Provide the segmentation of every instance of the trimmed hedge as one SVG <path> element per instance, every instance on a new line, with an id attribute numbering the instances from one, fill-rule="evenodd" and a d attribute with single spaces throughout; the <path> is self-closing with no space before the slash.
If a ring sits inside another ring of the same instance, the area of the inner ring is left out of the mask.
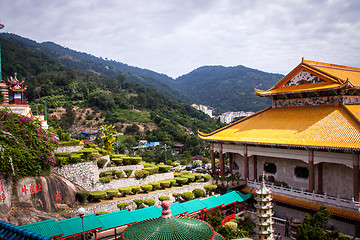
<path id="1" fill-rule="evenodd" d="M 152 185 L 153 189 L 152 190 L 154 191 L 160 188 L 160 183 L 158 182 L 151 182 L 147 184 Z"/>
<path id="2" fill-rule="evenodd" d="M 173 179 L 177 181 L 175 182 L 180 186 L 181 186 L 187 183 L 188 182 L 188 178 L 180 177 L 176 177 Z"/>
<path id="3" fill-rule="evenodd" d="M 202 176 L 204 180 L 204 182 L 206 182 L 210 180 L 211 179 L 211 175 L 207 174 L 206 174 Z"/>
<path id="4" fill-rule="evenodd" d="M 165 189 L 165 188 L 169 188 L 171 184 L 170 180 L 159 180 L 161 181 L 157 181 L 159 182 L 161 187 Z"/>
<path id="5" fill-rule="evenodd" d="M 205 185 L 204 188 L 206 192 L 208 195 L 212 192 L 216 190 L 214 189 L 217 189 L 217 185 L 209 184 L 210 185 Z"/>
<path id="6" fill-rule="evenodd" d="M 144 204 L 148 206 L 152 206 L 157 202 L 153 199 L 144 199 Z"/>
<path id="7" fill-rule="evenodd" d="M 140 191 L 140 186 L 133 186 L 129 187 L 133 190 L 131 190 L 134 195 L 138 192 Z"/>
<path id="8" fill-rule="evenodd" d="M 133 171 L 133 169 L 125 169 L 123 170 L 125 173 L 127 178 L 129 178 L 131 175 Z"/>
<path id="9" fill-rule="evenodd" d="M 127 206 L 128 208 L 129 204 L 130 203 L 124 202 L 117 204 L 117 207 L 121 210 L 127 209 L 126 208 Z"/>
<path id="10" fill-rule="evenodd" d="M 132 201 L 136 204 L 137 208 L 140 208 L 141 206 L 144 202 L 144 200 L 142 199 L 135 199 Z"/>
<path id="11" fill-rule="evenodd" d="M 69 163 L 77 163 L 81 162 L 81 155 L 76 153 L 71 153 L 69 157 Z"/>
<path id="12" fill-rule="evenodd" d="M 134 175 L 136 175 L 134 176 L 138 179 L 145 178 L 149 175 L 149 172 L 146 170 L 136 170 Z"/>
<path id="13" fill-rule="evenodd" d="M 148 192 L 152 190 L 153 186 L 148 184 L 144 184 L 140 186 L 141 188 L 144 192 Z"/>
<path id="14" fill-rule="evenodd" d="M 109 170 L 111 171 L 107 171 L 101 172 L 99 173 L 99 177 L 113 176 L 111 175 L 113 175 L 113 171 Z"/>
<path id="15" fill-rule="evenodd" d="M 161 202 L 166 200 L 170 200 L 170 196 L 159 196 L 159 198 L 158 198 L 160 202 L 161 200 Z"/>
<path id="16" fill-rule="evenodd" d="M 110 157 L 111 160 L 115 158 L 122 158 L 127 156 L 128 155 L 120 154 L 111 154 Z"/>
<path id="17" fill-rule="evenodd" d="M 121 178 L 123 175 L 124 174 L 123 171 L 119 170 L 118 171 L 114 171 L 113 175 L 114 174 L 115 177 L 116 175 L 116 178 Z"/>
<path id="18" fill-rule="evenodd" d="M 148 171 L 150 175 L 157 173 L 158 173 L 159 169 L 159 167 L 157 166 L 155 166 L 151 167 L 147 167 L 142 169 Z"/>
<path id="19" fill-rule="evenodd" d="M 117 166 L 121 166 L 123 162 L 123 159 L 119 158 L 115 158 L 110 161 L 115 164 Z"/>
<path id="20" fill-rule="evenodd" d="M 90 192 L 90 197 L 95 201 L 100 201 L 100 200 L 105 198 L 107 195 L 108 194 L 104 191 L 92 191 L 94 192 Z"/>
<path id="21" fill-rule="evenodd" d="M 205 192 L 204 194 L 204 190 L 197 188 L 198 189 L 193 189 L 192 193 L 194 193 L 195 198 L 199 198 L 204 196 Z"/>
<path id="22" fill-rule="evenodd" d="M 108 160 L 102 158 L 98 160 L 97 159 L 97 164 L 98 168 L 103 168 L 105 165 L 107 161 Z"/>
<path id="23" fill-rule="evenodd" d="M 173 193 L 172 195 L 176 200 L 177 201 L 180 199 L 181 195 L 181 193 Z"/>
<path id="24" fill-rule="evenodd" d="M 130 195 L 128 194 L 132 193 L 132 188 L 130 187 L 122 187 L 118 188 L 119 192 L 123 195 L 122 196 Z"/>
<path id="25" fill-rule="evenodd" d="M 117 189 L 108 189 L 104 191 L 108 194 L 108 196 L 111 198 L 115 197 L 119 194 L 119 190 Z"/>
<path id="26" fill-rule="evenodd" d="M 101 212 L 97 212 L 95 215 L 97 216 L 106 214 L 109 212 L 103 211 L 99 211 Z"/>
<path id="27" fill-rule="evenodd" d="M 111 176 L 107 176 L 105 177 L 100 177 L 99 180 L 100 183 L 109 183 L 112 179 L 113 181 L 113 177 Z"/>
<path id="28" fill-rule="evenodd" d="M 159 172 L 161 173 L 165 173 L 170 171 L 171 170 L 171 166 L 169 165 L 160 165 L 158 166 L 159 168 Z"/>
<path id="29" fill-rule="evenodd" d="M 185 192 L 181 194 L 181 198 L 186 201 L 188 201 L 194 199 L 194 193 L 190 192 Z"/>
<path id="30" fill-rule="evenodd" d="M 83 204 L 86 201 L 90 194 L 89 192 L 85 190 L 81 190 L 81 191 L 76 192 L 75 198 L 78 202 L 79 200 L 79 203 Z"/>
<path id="31" fill-rule="evenodd" d="M 191 175 L 195 176 L 195 181 L 200 180 L 200 179 L 202 176 L 202 174 L 200 173 L 192 173 Z"/>
<path id="32" fill-rule="evenodd" d="M 188 179 L 188 183 L 196 181 L 195 180 L 195 176 L 191 174 L 184 174 L 186 175 L 182 175 L 181 177 L 186 178 Z"/>
<path id="33" fill-rule="evenodd" d="M 168 179 L 170 182 L 170 187 L 172 187 L 176 184 L 176 180 L 174 179 Z"/>

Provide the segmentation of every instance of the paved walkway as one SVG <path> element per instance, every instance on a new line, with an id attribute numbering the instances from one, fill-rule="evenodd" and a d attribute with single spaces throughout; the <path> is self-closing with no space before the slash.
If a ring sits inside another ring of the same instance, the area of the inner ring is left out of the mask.
<path id="1" fill-rule="evenodd" d="M 289 237 L 285 237 L 285 226 L 280 224 L 274 223 L 273 228 L 274 226 L 275 232 L 274 230 L 274 234 L 276 233 L 280 233 L 281 237 L 281 240 L 291 240 L 291 238 Z"/>

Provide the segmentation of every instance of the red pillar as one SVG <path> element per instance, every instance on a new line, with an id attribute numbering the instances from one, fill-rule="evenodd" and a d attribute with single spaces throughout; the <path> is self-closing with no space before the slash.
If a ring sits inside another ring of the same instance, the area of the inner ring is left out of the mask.
<path id="1" fill-rule="evenodd" d="M 254 159 L 253 164 L 253 180 L 257 180 L 257 155 L 253 155 L 253 161 Z"/>
<path id="2" fill-rule="evenodd" d="M 219 151 L 220 159 L 220 168 L 221 176 L 224 177 L 225 171 L 224 156 L 223 151 L 223 147 L 221 142 L 220 147 L 220 153 Z"/>
<path id="3" fill-rule="evenodd" d="M 232 169 L 233 157 L 233 153 L 229 153 L 229 165 L 230 175 L 232 175 L 233 174 Z"/>
<path id="4" fill-rule="evenodd" d="M 309 192 L 313 192 L 314 190 L 314 184 L 315 186 L 314 179 L 314 153 L 312 149 L 309 149 L 308 152 L 308 158 L 309 174 Z"/>
<path id="5" fill-rule="evenodd" d="M 353 194 L 354 200 L 359 202 L 360 201 L 360 197 L 359 193 L 360 189 L 360 178 L 359 161 L 359 153 L 357 152 L 353 154 Z"/>
<path id="6" fill-rule="evenodd" d="M 318 186 L 317 193 L 322 194 L 323 194 L 323 165 L 324 164 L 320 163 L 318 165 L 318 171 L 317 178 Z"/>
<path id="7" fill-rule="evenodd" d="M 249 177 L 249 168 L 248 161 L 247 150 L 247 146 L 245 143 L 243 150 L 244 154 L 243 152 L 244 156 L 244 178 L 246 181 Z"/>
<path id="8" fill-rule="evenodd" d="M 215 159 L 214 148 L 214 144 L 212 141 L 210 144 L 211 160 L 211 171 L 213 175 L 215 172 Z"/>

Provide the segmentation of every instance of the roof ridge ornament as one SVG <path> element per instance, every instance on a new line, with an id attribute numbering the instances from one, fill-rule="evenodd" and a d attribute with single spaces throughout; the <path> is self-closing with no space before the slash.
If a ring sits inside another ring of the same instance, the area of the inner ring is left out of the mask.
<path id="1" fill-rule="evenodd" d="M 162 214 L 160 217 L 165 219 L 170 218 L 174 215 L 171 214 L 171 210 L 170 208 L 171 202 L 166 200 L 164 201 L 162 201 L 161 205 L 163 210 L 162 211 L 161 210 Z"/>

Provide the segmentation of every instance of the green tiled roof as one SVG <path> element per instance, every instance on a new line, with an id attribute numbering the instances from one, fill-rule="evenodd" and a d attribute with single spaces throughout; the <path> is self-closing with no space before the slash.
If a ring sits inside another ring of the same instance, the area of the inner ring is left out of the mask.
<path id="1" fill-rule="evenodd" d="M 50 238 L 55 237 L 59 237 L 63 235 L 63 231 L 55 220 L 56 219 L 50 219 L 48 220 L 42 221 L 24 225 L 20 226 L 20 227 L 39 234 Z"/>
<path id="2" fill-rule="evenodd" d="M 244 201 L 238 193 L 237 191 L 233 191 L 228 193 L 227 193 L 223 195 L 217 197 L 219 202 L 220 202 L 224 205 L 222 206 L 226 206 L 230 204 L 238 202 L 242 202 Z"/>
<path id="3" fill-rule="evenodd" d="M 186 214 L 190 214 L 201 210 L 206 208 L 207 206 L 200 200 L 196 198 L 196 199 L 191 200 L 180 204 L 187 210 L 188 213 Z"/>
<path id="4" fill-rule="evenodd" d="M 175 202 L 173 203 L 172 203 L 170 207 L 172 215 L 175 216 L 182 214 L 187 213 L 187 211 L 179 202 Z M 160 208 L 161 210 L 161 207 Z"/>
<path id="5" fill-rule="evenodd" d="M 136 220 L 132 212 L 127 211 L 129 210 L 124 210 L 122 211 L 121 211 L 110 213 L 105 214 L 97 216 L 96 215 L 97 218 L 101 223 L 103 227 L 102 227 L 101 231 L 102 231 L 114 228 L 132 223 L 136 222 Z"/>
<path id="6" fill-rule="evenodd" d="M 49 240 L 49 237 L 43 236 L 41 235 L 28 230 L 11 224 L 3 221 L 0 221 L 0 239 L 13 240 Z"/>
<path id="7" fill-rule="evenodd" d="M 135 222 L 139 222 L 148 219 L 156 218 L 160 216 L 161 214 L 161 209 L 155 206 L 152 206 L 148 207 L 140 209 L 133 211 L 131 211 L 132 215 L 133 217 L 134 215 Z"/>
<path id="8" fill-rule="evenodd" d="M 223 204 L 219 199 L 217 196 L 210 196 L 212 197 L 205 198 L 200 201 L 205 204 L 208 207 L 204 210 L 209 210 L 216 207 L 221 206 Z"/>
<path id="9" fill-rule="evenodd" d="M 214 240 L 224 240 L 226 239 L 219 234 L 220 233 L 215 232 L 215 235 Z"/>
<path id="10" fill-rule="evenodd" d="M 142 239 L 150 240 L 178 240 L 191 239 L 202 240 L 213 239 L 215 233 L 211 226 L 204 222 L 196 219 L 179 217 L 164 218 L 160 218 L 148 220 L 129 226 L 123 233 L 123 240 L 144 240 Z"/>
<path id="11" fill-rule="evenodd" d="M 58 223 L 64 234 L 61 238 L 62 238 L 78 234 L 83 232 L 82 223 L 82 221 L 80 217 L 76 217 L 74 218 L 66 219 L 58 222 Z M 94 214 L 89 214 L 84 216 L 84 228 L 85 232 L 91 231 L 96 229 L 100 229 L 102 228 L 102 224 L 101 223 Z"/>

